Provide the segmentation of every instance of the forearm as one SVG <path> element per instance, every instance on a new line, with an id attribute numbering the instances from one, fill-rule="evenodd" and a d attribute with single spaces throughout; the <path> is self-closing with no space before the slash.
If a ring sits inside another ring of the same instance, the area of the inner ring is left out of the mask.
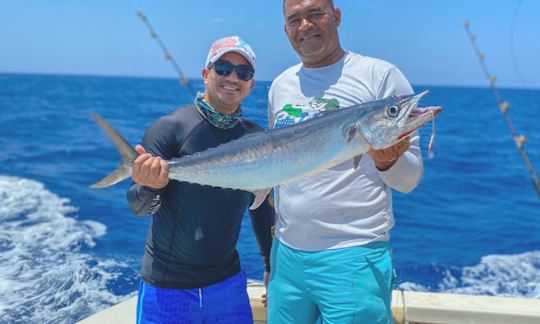
<path id="1" fill-rule="evenodd" d="M 421 155 L 421 151 L 419 145 L 419 138 L 418 134 L 414 134 L 411 140 L 411 143 L 409 148 L 393 165 L 386 170 L 383 171 L 379 170 L 379 174 L 384 183 L 393 189 L 406 193 L 411 192 L 418 184 L 423 173 L 423 163 Z"/>
<path id="2" fill-rule="evenodd" d="M 275 223 L 275 212 L 272 203 L 270 202 L 271 196 L 269 195 L 261 206 L 255 210 L 250 210 L 250 214 L 252 226 L 259 248 L 259 252 L 263 260 L 265 268 L 265 271 L 270 272 L 270 253 L 272 242 L 272 229 Z"/>
<path id="3" fill-rule="evenodd" d="M 418 184 L 423 173 L 423 163 L 420 154 L 420 148 L 411 146 L 411 148 L 401 156 L 398 160 L 392 167 L 385 171 L 379 171 L 379 174 L 384 183 L 393 189 L 406 193 L 411 192 Z"/>
<path id="4" fill-rule="evenodd" d="M 159 209 L 160 205 L 160 194 L 164 189 L 157 190 L 146 187 L 136 183 L 133 183 L 130 187 L 127 192 L 127 197 L 128 203 L 130 207 L 134 214 L 140 216 L 144 216 L 155 213 Z"/>

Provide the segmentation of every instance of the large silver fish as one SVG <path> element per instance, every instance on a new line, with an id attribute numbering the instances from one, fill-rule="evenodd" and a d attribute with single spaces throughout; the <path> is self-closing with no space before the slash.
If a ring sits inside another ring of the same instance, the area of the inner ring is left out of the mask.
<path id="1" fill-rule="evenodd" d="M 170 179 L 218 187 L 238 189 L 254 192 L 256 197 L 251 209 L 258 207 L 272 187 L 291 182 L 300 178 L 312 175 L 349 160 L 353 160 L 354 168 L 358 165 L 359 157 L 371 148 L 382 149 L 391 146 L 432 119 L 443 109 L 438 107 L 417 108 L 418 102 L 428 91 L 415 95 L 391 97 L 330 112 L 318 117 L 288 127 L 268 130 L 244 136 L 238 139 L 201 152 L 179 158 L 168 160 Z M 134 149 L 117 131 L 98 115 L 91 116 L 99 124 L 114 143 L 121 155 L 121 164 L 117 169 L 90 187 L 99 188 L 113 185 L 131 176 L 133 162 L 138 155 Z"/>

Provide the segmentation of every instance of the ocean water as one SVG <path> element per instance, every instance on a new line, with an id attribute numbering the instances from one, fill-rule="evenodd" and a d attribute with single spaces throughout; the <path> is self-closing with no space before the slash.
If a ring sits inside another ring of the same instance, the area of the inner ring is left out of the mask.
<path id="1" fill-rule="evenodd" d="M 145 129 L 152 121 L 190 101 L 190 95 L 176 80 L 160 79 L 0 74 L 0 323 L 72 323 L 133 295 L 137 288 L 138 273 L 150 218 L 132 216 L 124 199 L 128 181 L 103 190 L 92 190 L 87 187 L 115 168 L 118 162 L 116 150 L 98 127 L 88 118 L 90 112 L 105 116 L 133 144 L 138 143 Z M 425 169 L 423 180 L 413 193 L 394 195 L 396 225 L 392 232 L 393 251 L 399 288 L 410 290 L 540 298 L 540 201 L 489 89 L 414 86 L 416 92 L 428 89 L 432 91 L 423 101 L 423 105 L 443 105 L 445 110 L 436 121 L 435 158 L 424 160 Z M 540 171 L 540 90 L 501 90 L 503 98 L 512 104 L 511 115 L 518 132 L 528 135 L 527 152 L 536 169 Z M 238 246 L 244 268 L 250 278 L 261 279 L 263 270 L 249 222 L 245 216 Z M 258 82 L 252 94 L 244 103 L 244 115 L 266 127 L 266 96 L 270 82 Z M 425 153 L 432 127 L 428 126 L 421 130 L 421 144 Z M 192 85 L 200 90 L 203 84 L 196 82 Z"/>

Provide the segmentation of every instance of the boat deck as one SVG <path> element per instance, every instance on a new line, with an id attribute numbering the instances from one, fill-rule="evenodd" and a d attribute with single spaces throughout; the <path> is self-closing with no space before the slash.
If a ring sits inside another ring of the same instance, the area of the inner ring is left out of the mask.
<path id="1" fill-rule="evenodd" d="M 438 293 L 399 291 L 393 290 L 392 307 L 395 323 L 472 323 L 489 324 L 500 323 L 523 324 L 540 324 L 540 299 L 480 296 Z M 123 302 L 87 318 L 78 323 L 83 324 L 118 324 L 127 323 L 131 324 L 136 322 L 136 312 L 137 296 L 130 298 Z M 252 282 L 248 286 L 248 291 L 253 312 L 254 323 L 266 323 L 266 309 L 262 306 L 260 297 L 264 292 L 264 287 L 260 283 Z"/>

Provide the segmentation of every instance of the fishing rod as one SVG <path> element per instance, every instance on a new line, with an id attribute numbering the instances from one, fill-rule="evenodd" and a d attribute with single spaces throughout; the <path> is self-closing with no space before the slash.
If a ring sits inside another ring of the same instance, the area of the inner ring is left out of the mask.
<path id="1" fill-rule="evenodd" d="M 147 17 L 140 10 L 136 14 L 147 27 L 150 33 L 150 36 L 156 40 L 163 52 L 166 60 L 170 61 L 177 73 L 179 77 L 179 81 L 182 86 L 186 87 L 194 99 L 196 97 L 196 93 L 189 82 L 187 78 L 182 71 L 159 36 L 155 31 L 153 27 L 150 23 Z"/>
<path id="2" fill-rule="evenodd" d="M 510 131 L 515 144 L 519 151 L 523 159 L 537 193 L 540 198 L 540 181 L 534 168 L 525 150 L 524 146 L 527 140 L 526 136 L 516 132 L 509 114 L 510 104 L 502 99 L 495 85 L 496 77 L 491 74 L 490 73 L 485 62 L 485 55 L 479 49 L 476 43 L 476 36 L 471 32 L 468 21 L 465 21 L 464 26 L 468 35 L 468 37 L 479 60 L 481 66 L 501 112 Z"/>

